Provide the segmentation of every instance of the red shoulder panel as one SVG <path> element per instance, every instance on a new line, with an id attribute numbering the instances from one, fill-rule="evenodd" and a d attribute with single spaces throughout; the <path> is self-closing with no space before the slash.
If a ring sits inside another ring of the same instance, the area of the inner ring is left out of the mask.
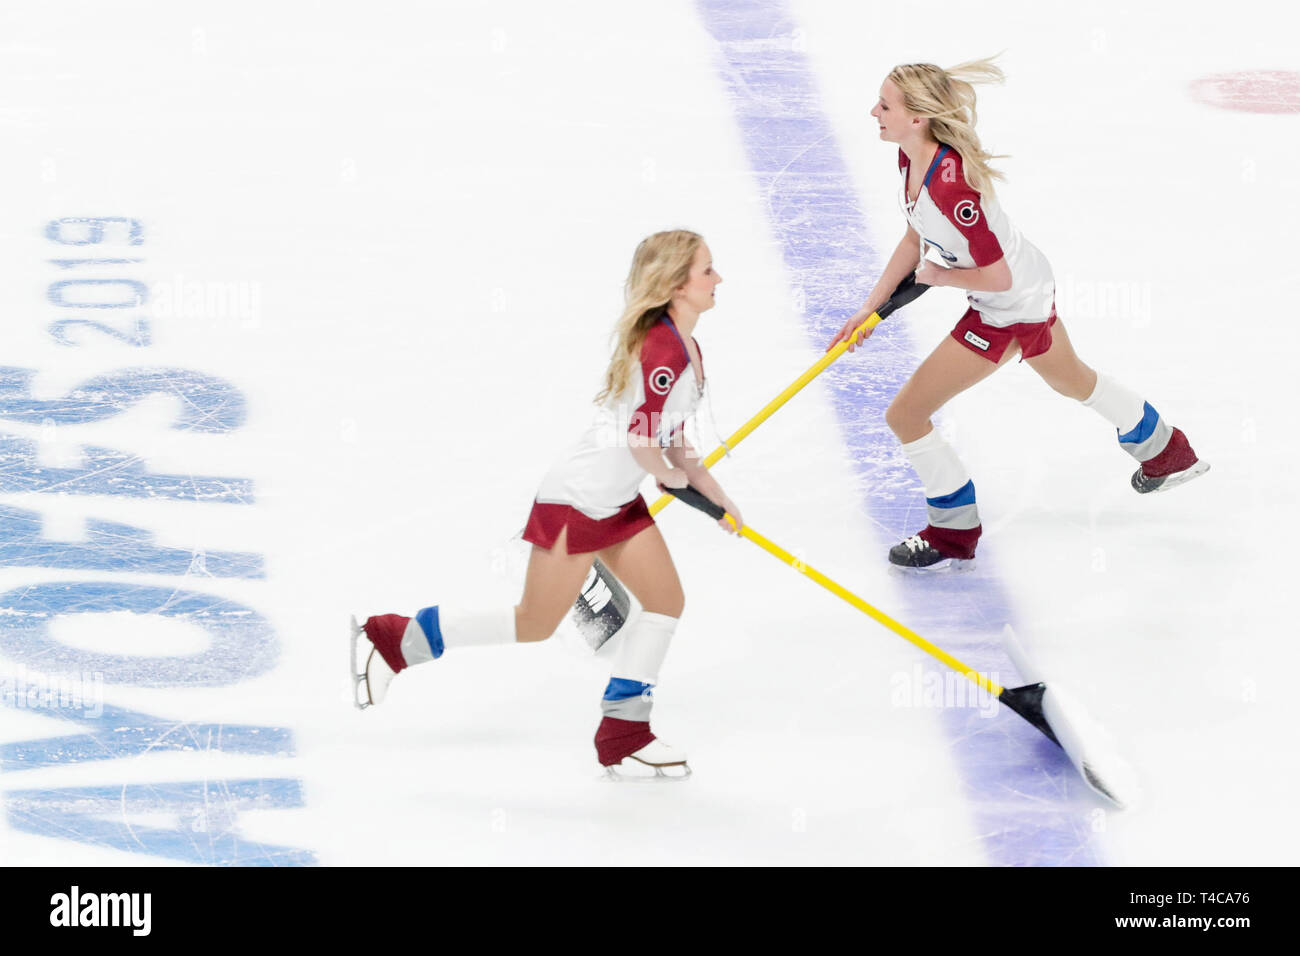
<path id="1" fill-rule="evenodd" d="M 689 366 L 689 357 L 674 328 L 666 321 L 660 321 L 650 330 L 642 344 L 640 355 L 640 370 L 645 399 L 632 413 L 628 432 L 647 438 L 655 437 L 658 418 L 662 412 L 666 399 L 682 373 Z"/>
<path id="2" fill-rule="evenodd" d="M 939 210 L 957 229 L 967 239 L 972 257 L 977 266 L 987 266 L 1002 258 L 1004 254 L 999 242 L 990 228 L 983 206 L 980 193 L 966 182 L 961 158 L 955 150 L 950 149 L 931 175 L 928 191 Z"/>

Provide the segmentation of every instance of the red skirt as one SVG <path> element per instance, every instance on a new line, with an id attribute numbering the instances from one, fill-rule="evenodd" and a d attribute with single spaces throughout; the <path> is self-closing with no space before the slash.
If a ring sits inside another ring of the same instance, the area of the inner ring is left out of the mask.
<path id="1" fill-rule="evenodd" d="M 638 494 L 636 498 L 626 504 L 613 516 L 598 520 L 590 518 L 572 506 L 556 503 L 534 502 L 523 536 L 524 540 L 548 551 L 553 548 L 561 532 L 567 527 L 566 551 L 570 554 L 598 551 L 630 538 L 644 529 L 653 525 L 654 521 L 642 496 Z"/>
<path id="2" fill-rule="evenodd" d="M 984 323 L 978 311 L 973 308 L 968 309 L 951 332 L 952 337 L 961 344 L 995 364 L 1000 362 L 1006 350 L 1013 342 L 1019 345 L 1022 360 L 1042 354 L 1049 350 L 1052 343 L 1051 326 L 1057 322 L 1054 305 L 1047 321 L 1017 323 L 1001 328 Z"/>

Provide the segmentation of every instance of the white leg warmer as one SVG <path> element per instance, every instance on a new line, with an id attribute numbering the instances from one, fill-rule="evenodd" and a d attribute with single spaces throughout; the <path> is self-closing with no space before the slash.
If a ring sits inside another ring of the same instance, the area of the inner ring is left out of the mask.
<path id="1" fill-rule="evenodd" d="M 484 611 L 466 611 L 435 606 L 423 609 L 410 619 L 402 638 L 400 648 L 404 660 L 410 665 L 426 662 L 441 656 L 445 649 L 508 643 L 516 641 L 514 607 Z"/>
<path id="2" fill-rule="evenodd" d="M 512 605 L 504 608 L 485 611 L 466 611 L 456 608 L 446 609 L 440 608 L 440 623 L 444 644 L 449 650 L 464 647 L 512 643 L 516 641 L 515 610 Z"/>
<path id="3" fill-rule="evenodd" d="M 678 622 L 677 618 L 651 612 L 643 612 L 632 624 L 632 629 L 623 639 L 616 651 L 611 677 L 653 685 L 658 682 L 660 671 Z"/>
<path id="4" fill-rule="evenodd" d="M 633 721 L 648 721 L 653 703 L 651 689 L 658 681 L 658 676 L 679 619 L 652 612 L 644 612 L 629 625 L 631 629 L 621 640 L 616 652 L 610 680 L 602 700 L 602 712 L 607 717 Z"/>
<path id="5" fill-rule="evenodd" d="M 922 482 L 926 497 L 929 522 L 933 527 L 964 531 L 980 528 L 980 521 L 973 482 L 955 451 L 941 436 L 937 429 L 932 429 L 926 436 L 902 446 Z"/>
<path id="6" fill-rule="evenodd" d="M 1142 398 L 1135 392 L 1099 371 L 1097 383 L 1091 395 L 1081 403 L 1086 407 L 1091 408 L 1112 424 L 1122 433 L 1128 433 L 1143 419 L 1145 404 Z"/>
<path id="7" fill-rule="evenodd" d="M 961 489 L 970 479 L 970 475 L 952 447 L 944 440 L 937 429 L 933 429 L 921 438 L 901 446 L 921 480 L 927 498 L 943 497 Z"/>

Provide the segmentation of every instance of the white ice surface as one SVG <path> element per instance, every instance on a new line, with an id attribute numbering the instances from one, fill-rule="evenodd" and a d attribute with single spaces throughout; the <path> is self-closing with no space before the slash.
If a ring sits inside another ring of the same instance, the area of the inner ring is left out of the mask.
<path id="1" fill-rule="evenodd" d="M 656 694 L 655 730 L 689 752 L 696 776 L 681 786 L 599 784 L 590 741 L 608 666 L 564 644 L 466 651 L 399 677 L 383 707 L 357 714 L 344 679 L 347 615 L 516 599 L 513 579 L 493 570 L 493 555 L 521 526 L 545 464 L 586 423 L 632 247 L 648 232 L 681 224 L 706 235 L 725 281 L 698 328 L 719 432 L 727 434 L 818 357 L 805 334 L 695 6 L 513 3 L 388 7 L 231 3 L 197 13 L 162 3 L 135 5 L 131 18 L 91 2 L 3 14 L 0 172 L 9 187 L 0 224 L 4 364 L 38 369 L 37 398 L 127 364 L 170 365 L 228 378 L 248 397 L 248 424 L 225 436 L 168 430 L 173 404 L 153 399 L 100 423 L 59 427 L 41 447 L 51 464 L 90 443 L 139 453 L 154 471 L 252 477 L 257 501 L 249 506 L 3 493 L 0 503 L 39 511 L 68 539 L 87 515 L 148 528 L 164 546 L 263 553 L 265 579 L 185 582 L 250 604 L 276 628 L 282 656 L 271 673 L 230 687 L 105 688 L 108 702 L 190 720 L 292 727 L 295 755 L 158 754 L 0 774 L 0 791 L 267 775 L 303 780 L 304 808 L 243 814 L 246 838 L 312 850 L 323 864 L 686 863 L 981 864 L 988 858 L 937 711 L 893 706 L 890 680 L 918 662 L 913 649 L 760 552 L 675 504 L 660 520 L 687 590 L 687 610 Z M 901 233 L 894 148 L 879 143 L 867 111 L 890 65 L 918 58 L 948 64 L 1006 48 L 1007 87 L 981 93 L 981 132 L 1004 160 L 1003 206 L 1057 267 L 1060 312 L 1081 355 L 1147 394 L 1213 464 L 1208 477 L 1168 495 L 1138 498 L 1126 485 L 1131 466 L 1095 415 L 1049 392 L 1025 365 L 1007 369 L 951 404 L 943 420 L 970 467 L 1024 642 L 1048 673 L 1063 673 L 1141 771 L 1147 800 L 1137 812 L 1105 815 L 1105 858 L 1121 864 L 1294 863 L 1293 634 L 1287 500 L 1298 457 L 1286 419 L 1296 398 L 1286 227 L 1300 214 L 1300 184 L 1292 164 L 1300 117 L 1238 114 L 1193 104 L 1185 86 L 1208 71 L 1294 67 L 1294 50 L 1271 5 L 1177 5 L 1157 14 L 1106 2 L 1072 15 L 1030 4 L 946 10 L 931 34 L 917 33 L 918 12 L 798 1 L 792 7 L 874 239 Z M 814 384 L 716 470 L 754 527 L 888 611 L 902 604 L 881 560 L 889 539 L 861 506 L 827 394 Z M 52 343 L 46 285 L 59 279 L 43 224 L 57 216 L 134 215 L 147 226 L 138 276 L 152 284 L 241 282 L 260 290 L 258 316 L 154 317 L 154 345 L 138 350 L 92 337 L 82 349 Z M 158 863 L 160 859 L 14 831 L 0 822 L 0 859 L 8 863 Z M 936 290 L 906 312 L 918 350 L 929 350 L 964 307 L 959 293 Z M 168 576 L 2 566 L 0 592 L 44 581 L 92 579 L 176 586 Z M 0 709 L 0 743 L 71 732 L 45 715 Z M 147 650 L 128 624 L 105 622 L 101 650 Z M 1138 304 L 1109 309 L 1086 301 L 1105 282 L 1135 289 Z M 38 439 L 41 425 L 5 422 L 6 433 Z"/>

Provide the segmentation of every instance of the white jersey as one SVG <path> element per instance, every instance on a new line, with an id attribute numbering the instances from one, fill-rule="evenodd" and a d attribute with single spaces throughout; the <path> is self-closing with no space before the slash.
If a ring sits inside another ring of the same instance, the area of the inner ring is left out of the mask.
<path id="1" fill-rule="evenodd" d="M 997 328 L 1023 322 L 1047 321 L 1052 312 L 1055 287 L 1051 267 L 1044 254 L 1017 232 L 994 198 L 984 197 L 966 182 L 959 153 L 941 144 L 929 167 L 915 202 L 908 203 L 909 159 L 901 149 L 898 158 L 903 181 L 900 202 L 910 227 L 923 239 L 922 249 L 933 248 L 950 267 L 967 268 L 988 266 L 1005 257 L 1012 276 L 1012 288 L 1003 292 L 968 292 L 968 300 L 984 322 Z"/>
<path id="2" fill-rule="evenodd" d="M 535 498 L 538 502 L 570 505 L 594 520 L 609 518 L 634 499 L 647 473 L 634 459 L 627 437 L 629 433 L 655 440 L 660 447 L 668 445 L 695 411 L 703 392 L 702 353 L 700 375 L 696 375 L 688 349 L 671 318 L 666 313 L 647 335 L 641 346 L 639 372 L 622 396 L 610 396 L 599 409 L 592 424 L 575 444 L 566 449 L 547 473 Z"/>

